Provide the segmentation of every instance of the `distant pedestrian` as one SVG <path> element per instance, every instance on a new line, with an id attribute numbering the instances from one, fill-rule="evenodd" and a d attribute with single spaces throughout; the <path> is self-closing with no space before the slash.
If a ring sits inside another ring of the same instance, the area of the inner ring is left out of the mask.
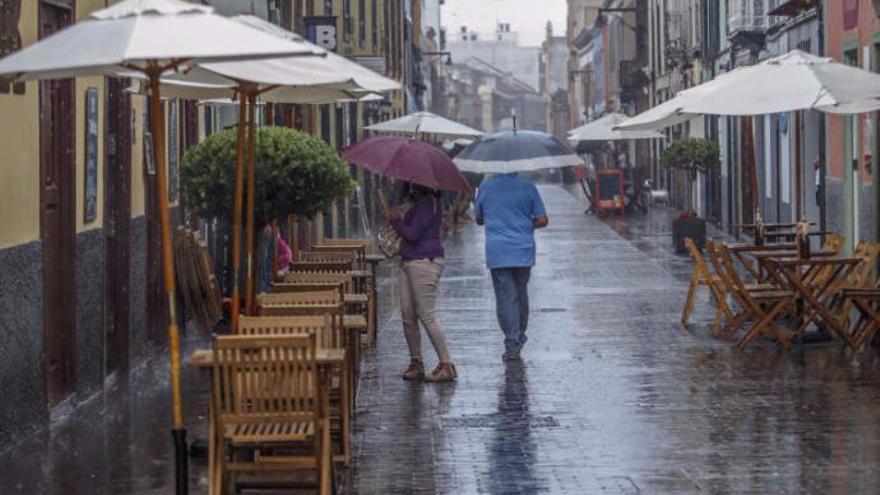
<path id="1" fill-rule="evenodd" d="M 486 226 L 486 262 L 491 271 L 496 300 L 497 317 L 505 338 L 504 360 L 519 360 L 522 346 L 526 343 L 529 311 L 528 285 L 536 256 L 534 230 L 548 226 L 548 219 L 543 202 L 535 185 L 514 174 L 502 174 L 482 183 L 475 201 L 475 219 L 477 224 Z"/>
<path id="2" fill-rule="evenodd" d="M 816 198 L 816 202 L 817 206 L 822 207 L 824 194 L 823 193 L 823 186 L 821 178 L 821 157 L 817 156 L 813 162 L 815 179 Z"/>
<path id="3" fill-rule="evenodd" d="M 448 382 L 456 379 L 457 373 L 448 350 L 445 333 L 436 317 L 436 300 L 439 283 L 444 267 L 444 251 L 441 240 L 443 208 L 440 194 L 433 190 L 417 185 L 406 184 L 402 197 L 411 205 L 405 214 L 388 207 L 385 212 L 386 217 L 400 237 L 400 253 L 402 260 L 400 268 L 400 299 L 404 333 L 409 349 L 411 360 L 409 367 L 403 372 L 402 377 L 407 380 L 425 380 L 435 382 Z M 422 355 L 419 322 L 424 326 L 439 358 L 439 365 L 426 377 Z"/>

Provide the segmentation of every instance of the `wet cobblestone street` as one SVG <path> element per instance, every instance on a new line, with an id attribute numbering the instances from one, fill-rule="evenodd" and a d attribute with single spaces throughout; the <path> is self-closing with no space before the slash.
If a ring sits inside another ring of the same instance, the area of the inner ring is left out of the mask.
<path id="1" fill-rule="evenodd" d="M 838 344 L 815 345 L 779 354 L 772 345 L 756 345 L 742 353 L 708 335 L 712 312 L 704 293 L 689 332 L 678 323 L 691 266 L 689 259 L 672 255 L 668 218 L 665 212 L 606 221 L 584 215 L 580 201 L 554 187 L 542 188 L 552 226 L 539 234 L 539 254 L 531 285 L 532 317 L 523 364 L 504 366 L 502 338 L 495 319 L 491 282 L 483 263 L 482 232 L 472 226 L 447 243 L 447 266 L 440 299 L 440 313 L 461 378 L 454 385 L 410 384 L 396 377 L 408 361 L 398 315 L 389 310 L 375 354 L 365 362 L 355 439 L 357 460 L 353 483 L 358 493 L 493 493 L 623 493 L 877 493 L 880 453 L 880 375 L 873 350 L 856 361 Z M 385 288 L 386 302 L 393 301 L 391 286 Z M 426 356 L 433 356 L 425 341 Z"/>
<path id="2" fill-rule="evenodd" d="M 523 363 L 502 363 L 503 339 L 497 326 L 491 282 L 483 261 L 483 231 L 472 225 L 447 241 L 447 261 L 438 308 L 459 373 L 457 384 L 408 383 L 397 377 L 409 361 L 397 307 L 396 268 L 384 265 L 381 288 L 381 326 L 377 347 L 364 358 L 355 429 L 353 466 L 344 480 L 345 491 L 360 494 L 588 494 L 789 493 L 832 494 L 877 493 L 880 482 L 880 365 L 872 349 L 855 358 L 838 343 L 798 346 L 784 354 L 762 341 L 742 352 L 708 334 L 714 310 L 702 292 L 689 331 L 678 324 L 691 267 L 690 259 L 671 254 L 668 211 L 660 210 L 624 219 L 585 217 L 581 200 L 560 187 L 541 188 L 552 225 L 539 234 L 538 262 L 531 283 L 532 317 Z M 134 370 L 131 385 L 89 402 L 52 427 L 0 452 L 0 495 L 172 494 L 173 475 L 166 361 L 156 358 Z M 208 386 L 206 374 L 187 368 L 184 377 L 186 414 L 191 438 L 205 438 Z M 191 460 L 192 493 L 206 493 L 205 461 Z M 426 365 L 432 368 L 437 359 L 424 338 Z M 186 348 L 205 344 L 205 337 L 190 333 Z"/>

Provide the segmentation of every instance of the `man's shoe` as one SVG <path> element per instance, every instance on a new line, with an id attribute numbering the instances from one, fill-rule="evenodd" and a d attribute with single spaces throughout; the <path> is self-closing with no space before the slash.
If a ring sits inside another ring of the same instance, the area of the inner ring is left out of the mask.
<path id="1" fill-rule="evenodd" d="M 429 382 L 437 383 L 454 381 L 457 377 L 457 373 L 454 364 L 450 363 L 440 363 L 425 379 Z"/>
<path id="2" fill-rule="evenodd" d="M 508 347 L 502 357 L 504 361 L 517 361 L 521 360 L 520 348 Z"/>
<path id="3" fill-rule="evenodd" d="M 404 380 L 408 380 L 412 381 L 417 380 L 423 380 L 425 377 L 424 366 L 422 360 L 418 359 L 412 359 L 409 367 L 400 375 Z"/>

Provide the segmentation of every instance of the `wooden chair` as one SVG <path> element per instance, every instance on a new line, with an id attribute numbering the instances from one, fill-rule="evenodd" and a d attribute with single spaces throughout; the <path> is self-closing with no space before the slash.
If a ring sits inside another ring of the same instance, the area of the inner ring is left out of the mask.
<path id="1" fill-rule="evenodd" d="M 329 423 L 322 406 L 324 398 L 320 385 L 316 357 L 317 342 L 314 333 L 306 335 L 284 336 L 216 336 L 213 344 L 214 366 L 212 393 L 216 438 L 220 442 L 219 475 L 221 490 L 237 494 L 237 474 L 244 472 L 258 473 L 288 471 L 317 471 L 319 494 L 329 494 L 331 490 L 331 469 Z M 284 452 L 283 457 L 273 455 Z"/>
<path id="2" fill-rule="evenodd" d="M 341 291 L 346 310 L 346 315 L 361 316 L 364 320 L 364 328 L 369 335 L 371 323 L 375 320 L 372 313 L 375 307 L 372 300 L 373 292 L 362 284 L 355 284 L 352 276 L 348 273 L 336 273 L 324 272 L 320 273 L 308 272 L 293 272 L 285 275 L 282 282 L 273 285 L 273 292 L 296 292 L 326 290 L 330 288 L 338 288 L 342 284 Z"/>
<path id="3" fill-rule="evenodd" d="M 312 253 L 328 253 L 332 254 L 337 253 L 353 253 L 358 270 L 368 269 L 368 264 L 366 260 L 366 247 L 364 244 L 344 245 L 334 245 L 318 244 L 312 246 Z"/>
<path id="4" fill-rule="evenodd" d="M 338 261 L 299 261 L 291 263 L 290 268 L 290 272 L 312 272 L 316 273 L 325 272 L 348 272 L 352 270 L 352 263 L 350 262 L 336 260 Z"/>
<path id="5" fill-rule="evenodd" d="M 363 257 L 359 257 L 356 252 L 349 250 L 341 251 L 305 251 L 300 253 L 300 262 L 335 263 L 348 263 L 349 269 L 356 270 L 363 269 Z"/>
<path id="6" fill-rule="evenodd" d="M 350 246 L 363 247 L 366 254 L 377 254 L 378 250 L 376 246 L 376 240 L 373 238 L 349 238 L 345 239 L 341 238 L 324 238 L 320 245 L 329 246 Z"/>
<path id="7" fill-rule="evenodd" d="M 318 349 L 343 349 L 348 353 L 345 337 L 339 325 L 334 325 L 331 315 L 318 316 L 260 316 L 254 317 L 242 316 L 240 320 L 240 335 L 263 336 L 316 335 Z M 353 417 L 352 403 L 353 395 L 351 387 L 352 382 L 351 363 L 347 360 L 343 368 L 337 370 L 332 380 L 330 411 L 331 419 L 338 419 L 339 426 L 335 431 L 338 442 L 340 454 L 335 459 L 347 463 L 351 455 L 351 421 Z"/>
<path id="8" fill-rule="evenodd" d="M 689 317 L 694 307 L 697 291 L 702 286 L 706 286 L 715 300 L 718 307 L 712 326 L 713 334 L 719 333 L 722 317 L 727 317 L 728 321 L 732 321 L 735 317 L 727 303 L 727 294 L 719 276 L 711 272 L 700 251 L 692 239 L 686 238 L 684 243 L 694 262 L 694 269 L 692 273 L 684 308 L 681 317 L 681 322 L 684 327 L 688 326 Z"/>
<path id="9" fill-rule="evenodd" d="M 707 241 L 707 252 L 715 270 L 727 292 L 733 296 L 740 308 L 740 312 L 728 324 L 724 331 L 724 338 L 729 339 L 734 336 L 738 328 L 748 321 L 754 322 L 737 344 L 738 349 L 743 349 L 760 334 L 771 332 L 785 349 L 789 346 L 791 337 L 784 332 L 775 322 L 792 300 L 793 292 L 785 290 L 768 289 L 762 286 L 748 287 L 737 272 L 734 266 L 733 258 L 725 245 Z"/>

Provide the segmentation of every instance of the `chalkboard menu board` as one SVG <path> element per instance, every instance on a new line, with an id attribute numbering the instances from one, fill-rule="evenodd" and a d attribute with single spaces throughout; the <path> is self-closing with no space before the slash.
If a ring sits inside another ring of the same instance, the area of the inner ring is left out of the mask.
<path id="1" fill-rule="evenodd" d="M 599 214 L 603 213 L 607 210 L 618 210 L 623 214 L 624 204 L 624 175 L 622 169 L 601 169 L 597 171 L 595 206 Z"/>
<path id="2" fill-rule="evenodd" d="M 97 199 L 98 189 L 97 185 L 98 153 L 98 88 L 91 87 L 86 90 L 86 125 L 85 148 L 84 217 L 84 223 L 93 222 L 97 217 Z"/>

